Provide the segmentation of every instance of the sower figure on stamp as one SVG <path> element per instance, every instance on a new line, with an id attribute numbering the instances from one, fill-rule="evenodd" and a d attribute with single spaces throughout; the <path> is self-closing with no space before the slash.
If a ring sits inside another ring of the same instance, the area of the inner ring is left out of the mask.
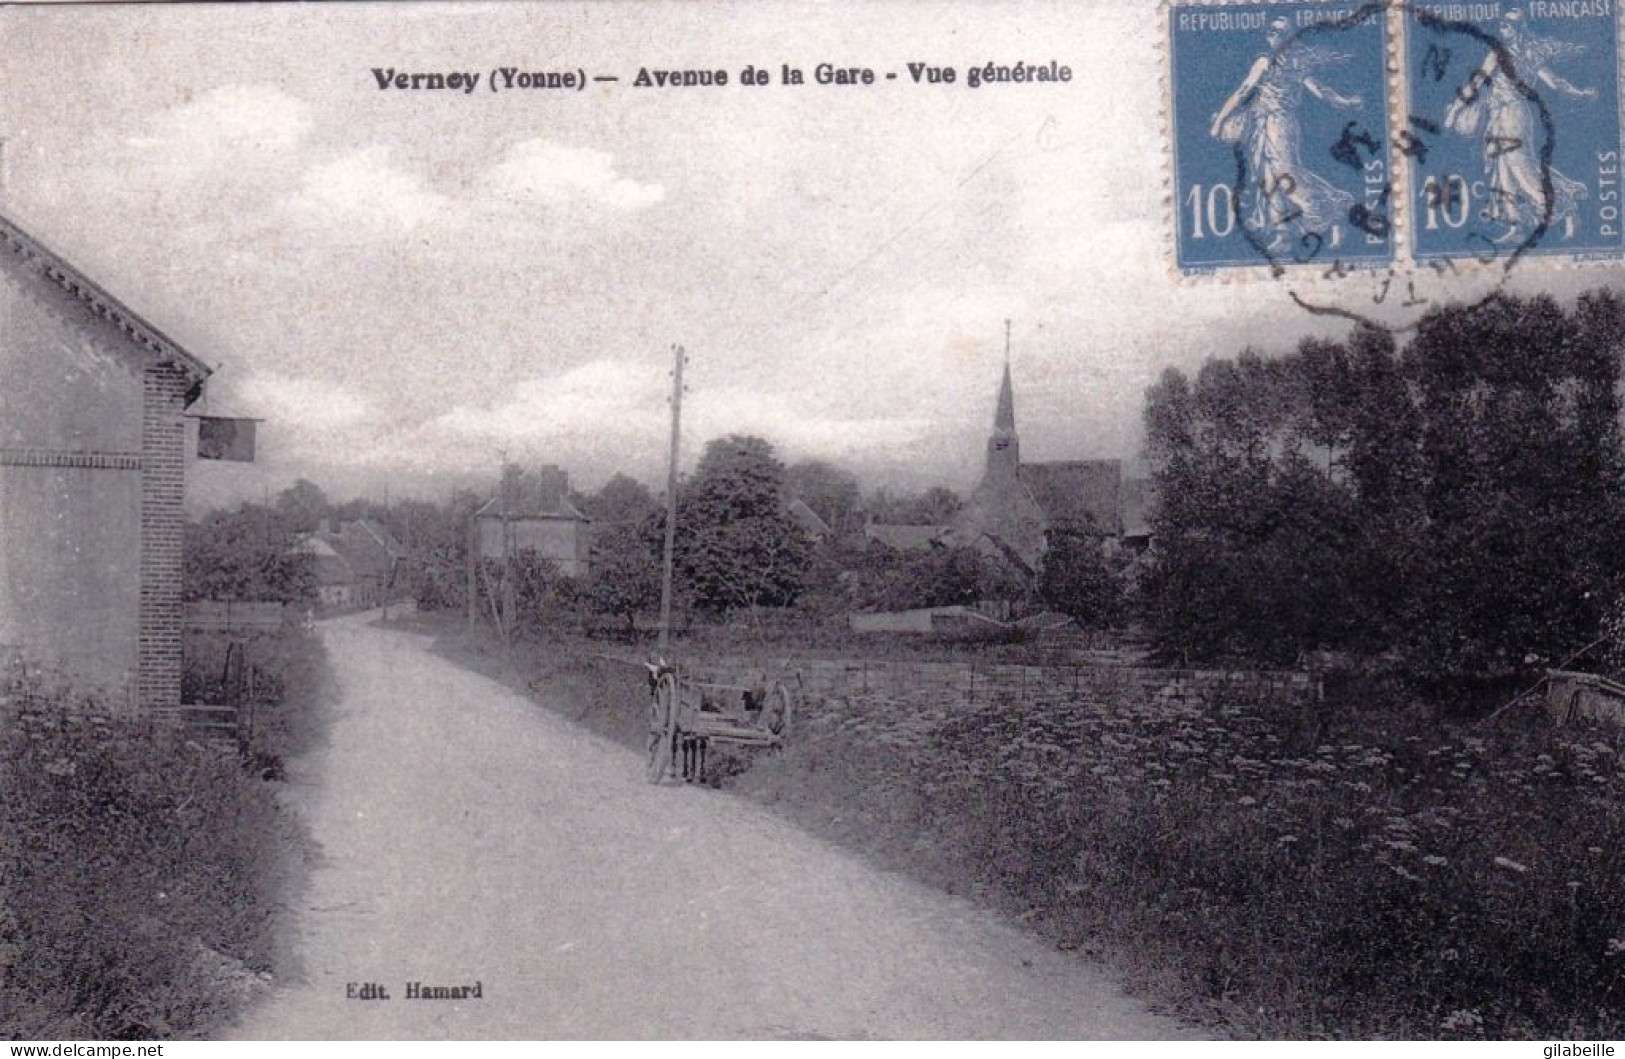
<path id="1" fill-rule="evenodd" d="M 1364 104 L 1360 95 L 1341 95 L 1316 79 L 1315 70 L 1350 57 L 1328 49 L 1289 41 L 1290 21 L 1277 17 L 1267 32 L 1268 51 L 1256 58 L 1244 80 L 1213 116 L 1209 135 L 1244 152 L 1248 181 L 1245 192 L 1251 195 L 1248 224 L 1271 252 L 1283 246 L 1290 235 L 1299 240 L 1311 237 L 1332 247 L 1340 243 L 1341 224 L 1354 204 L 1354 196 L 1332 185 L 1303 164 L 1300 112 L 1305 93 L 1342 110 L 1356 110 Z"/>
<path id="2" fill-rule="evenodd" d="M 1506 242 L 1525 237 L 1543 222 L 1550 226 L 1562 221 L 1567 236 L 1573 235 L 1577 202 L 1588 196 L 1587 186 L 1547 167 L 1551 182 L 1549 210 L 1538 154 L 1541 135 L 1539 107 L 1533 87 L 1537 84 L 1576 99 L 1596 99 L 1596 88 L 1578 88 L 1549 69 L 1552 60 L 1584 51 L 1580 46 L 1533 36 L 1524 31 L 1521 11 L 1508 11 L 1497 29 L 1503 46 L 1491 49 L 1467 83 L 1456 94 L 1445 114 L 1446 127 L 1459 135 L 1482 138 L 1482 154 L 1491 197 L 1483 218 L 1509 228 L 1495 241 Z"/>

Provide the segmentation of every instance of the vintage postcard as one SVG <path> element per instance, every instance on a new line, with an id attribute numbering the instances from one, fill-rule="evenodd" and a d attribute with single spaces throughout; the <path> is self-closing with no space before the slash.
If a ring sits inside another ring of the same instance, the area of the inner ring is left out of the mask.
<path id="1" fill-rule="evenodd" d="M 1603 1055 L 1625 1022 L 1625 489 L 1621 18 L 1612 0 L 575 3 L 503 2 L 0 4 L 0 1031 L 10 1039 L 1547 1039 L 1547 1055 Z"/>

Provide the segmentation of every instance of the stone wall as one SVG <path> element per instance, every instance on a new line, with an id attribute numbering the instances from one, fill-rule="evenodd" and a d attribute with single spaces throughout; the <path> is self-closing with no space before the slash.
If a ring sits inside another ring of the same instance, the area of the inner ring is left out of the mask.
<path id="1" fill-rule="evenodd" d="M 964 662 L 929 662 L 823 659 L 803 659 L 780 663 L 738 658 L 719 658 L 695 662 L 693 676 L 722 683 L 743 683 L 753 671 L 796 674 L 803 696 L 812 700 L 861 694 L 905 700 L 922 696 L 949 697 L 965 702 L 1020 701 L 1041 695 L 1067 694 L 1078 697 L 1107 696 L 1141 702 L 1203 703 L 1220 696 L 1248 702 L 1318 702 L 1322 692 L 1319 679 L 1304 672 L 1248 672 L 1217 670 L 1185 670 L 1099 665 L 1034 666 Z"/>

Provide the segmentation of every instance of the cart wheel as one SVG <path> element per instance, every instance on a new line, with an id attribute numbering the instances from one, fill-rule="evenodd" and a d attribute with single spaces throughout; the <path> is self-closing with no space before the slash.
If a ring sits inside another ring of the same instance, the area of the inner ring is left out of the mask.
<path id="1" fill-rule="evenodd" d="M 769 731 L 782 739 L 788 735 L 791 727 L 793 715 L 793 698 L 787 686 L 781 682 L 776 684 L 769 693 L 762 717 L 762 721 Z"/>
<path id="2" fill-rule="evenodd" d="M 647 775 L 651 783 L 660 784 L 671 771 L 677 742 L 676 679 L 671 673 L 660 676 L 652 692 L 649 709 L 648 754 Z"/>

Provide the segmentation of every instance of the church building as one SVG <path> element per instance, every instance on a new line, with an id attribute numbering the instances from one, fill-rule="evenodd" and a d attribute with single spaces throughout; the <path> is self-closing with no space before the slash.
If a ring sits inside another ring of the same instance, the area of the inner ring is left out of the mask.
<path id="1" fill-rule="evenodd" d="M 974 547 L 1004 557 L 1029 573 L 1037 570 L 1046 549 L 1046 534 L 1053 529 L 1072 528 L 1116 542 L 1123 539 L 1125 490 L 1120 460 L 1106 459 L 1024 463 L 1021 459 L 1010 366 L 1007 358 L 998 396 L 992 432 L 988 438 L 983 476 L 966 503 L 939 539 L 949 545 Z"/>

